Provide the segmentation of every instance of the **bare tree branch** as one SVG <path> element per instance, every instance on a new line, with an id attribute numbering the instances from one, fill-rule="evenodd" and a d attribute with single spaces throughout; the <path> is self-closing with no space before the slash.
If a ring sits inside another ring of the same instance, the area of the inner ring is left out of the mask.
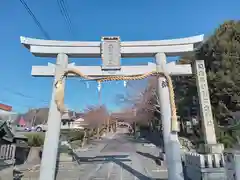
<path id="1" fill-rule="evenodd" d="M 84 119 L 87 123 L 90 128 L 96 128 L 102 126 L 105 122 L 106 124 L 106 122 L 109 117 L 109 115 L 107 109 L 103 106 L 97 107 L 99 106 L 93 107 L 95 106 L 92 106 L 88 107 L 85 111 L 84 115 Z"/>
<path id="2" fill-rule="evenodd" d="M 155 77 L 151 77 L 147 79 L 147 83 L 145 82 L 141 85 L 141 89 L 140 89 L 136 92 L 137 87 L 132 83 L 131 83 L 130 87 L 128 83 L 128 93 L 125 95 L 121 94 L 117 95 L 117 101 L 118 103 L 122 103 L 128 105 L 132 108 L 134 108 L 137 112 L 135 116 L 137 116 L 134 118 L 132 117 L 131 121 L 136 121 L 140 122 L 145 121 L 145 122 L 152 121 L 154 118 L 154 113 L 156 112 L 160 113 L 160 103 L 158 95 L 156 89 L 157 91 L 157 78 Z"/>

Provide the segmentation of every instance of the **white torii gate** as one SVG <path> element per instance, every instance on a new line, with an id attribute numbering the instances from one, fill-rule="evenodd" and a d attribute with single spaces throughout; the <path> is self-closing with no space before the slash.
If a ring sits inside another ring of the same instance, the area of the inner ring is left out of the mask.
<path id="1" fill-rule="evenodd" d="M 203 35 L 185 38 L 168 40 L 152 41 L 138 41 L 118 42 L 114 41 L 109 43 L 104 41 L 109 38 L 103 38 L 103 42 L 82 42 L 58 41 L 34 39 L 23 37 L 20 38 L 23 45 L 30 50 L 31 53 L 39 57 L 57 57 L 56 66 L 53 64 L 48 64 L 48 66 L 33 66 L 32 71 L 32 76 L 55 76 L 55 83 L 68 68 L 76 68 L 86 75 L 93 76 L 123 75 L 142 74 L 155 70 L 168 73 L 171 75 L 189 75 L 192 73 L 190 65 L 177 65 L 174 63 L 166 63 L 166 56 L 181 56 L 195 50 L 195 46 L 203 41 Z M 168 166 L 168 178 L 171 180 L 184 179 L 181 177 L 182 169 L 179 147 L 179 143 L 173 143 L 175 148 L 171 147 L 171 142 L 177 142 L 177 134 L 172 134 L 170 129 L 171 125 L 171 111 L 169 95 L 169 90 L 166 86 L 162 86 L 162 84 L 166 84 L 166 77 L 159 77 L 159 93 L 161 112 L 161 118 L 163 122 L 164 130 L 163 128 L 165 150 Z M 53 84 L 53 91 L 48 120 L 48 129 L 45 140 L 41 166 L 40 180 L 54 180 L 59 137 L 60 133 L 60 123 L 61 115 L 57 108 L 54 100 L 55 94 L 55 87 Z M 128 58 L 135 57 L 155 57 L 156 61 L 156 64 L 150 63 L 146 66 L 120 66 L 120 57 Z M 76 66 L 73 64 L 68 64 L 68 57 L 94 58 L 102 57 L 104 66 Z M 214 136 L 210 142 L 214 144 Z M 214 127 L 211 126 L 212 132 L 214 132 Z M 206 125 L 207 120 L 203 119 Z M 111 53 L 108 49 L 107 48 L 111 49 Z M 201 91 L 199 96 L 202 96 Z M 174 159 L 171 158 L 174 154 Z"/>
<path id="2" fill-rule="evenodd" d="M 117 75 L 125 75 L 140 74 L 144 74 L 152 71 L 156 71 L 157 67 L 155 63 L 153 63 L 149 62 L 148 65 L 132 66 L 121 66 L 121 70 L 109 72 L 110 71 L 102 71 L 101 66 L 75 66 L 75 63 L 68 64 L 67 69 L 65 70 L 75 68 L 82 72 L 84 74 L 93 77 L 99 77 Z M 190 64 L 178 65 L 175 64 L 175 62 L 171 62 L 166 64 L 166 71 L 171 75 L 191 75 L 192 73 L 192 69 Z M 55 64 L 49 63 L 48 62 L 48 66 L 32 66 L 32 73 L 31 71 L 32 76 L 39 77 L 54 77 L 55 73 Z M 67 76 L 77 76 L 74 74 L 70 74 Z"/>

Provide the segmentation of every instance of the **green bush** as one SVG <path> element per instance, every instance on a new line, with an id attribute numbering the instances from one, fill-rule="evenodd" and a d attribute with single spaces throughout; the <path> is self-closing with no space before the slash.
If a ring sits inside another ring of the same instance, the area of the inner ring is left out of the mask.
<path id="1" fill-rule="evenodd" d="M 145 124 L 138 124 L 140 125 L 136 126 L 140 128 L 137 130 L 149 130 L 149 125 Z"/>
<path id="2" fill-rule="evenodd" d="M 33 132 L 35 133 L 25 133 L 24 136 L 26 136 L 28 139 L 28 143 L 27 141 L 28 146 L 35 147 L 39 147 L 43 146 L 44 143 L 45 133 L 37 133 Z"/>
<path id="3" fill-rule="evenodd" d="M 223 144 L 225 148 L 232 148 L 234 145 L 236 143 L 234 138 L 228 134 L 226 133 L 225 135 L 218 138 L 218 142 L 222 143 Z"/>
<path id="4" fill-rule="evenodd" d="M 65 145 L 61 145 L 58 150 L 60 154 L 61 153 L 69 153 L 69 147 Z"/>
<path id="5" fill-rule="evenodd" d="M 78 140 L 82 140 L 84 136 L 84 131 L 69 131 L 68 135 L 67 133 L 67 138 L 69 142 L 75 141 Z"/>
<path id="6" fill-rule="evenodd" d="M 73 149 L 77 149 L 77 148 L 81 147 L 82 140 L 81 142 L 81 140 L 78 140 L 70 142 L 70 144 Z"/>

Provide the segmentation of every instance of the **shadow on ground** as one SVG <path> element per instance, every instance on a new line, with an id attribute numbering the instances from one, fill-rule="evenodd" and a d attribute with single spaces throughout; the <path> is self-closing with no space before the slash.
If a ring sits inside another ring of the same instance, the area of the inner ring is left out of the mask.
<path id="1" fill-rule="evenodd" d="M 153 178 L 147 176 L 137 171 L 128 165 L 123 162 L 127 162 L 132 161 L 130 160 L 128 155 L 106 155 L 108 156 L 104 156 L 86 157 L 78 157 L 77 159 L 78 163 L 89 163 L 98 162 L 100 163 L 113 162 L 121 167 L 132 174 L 134 176 L 140 180 L 153 180 Z M 157 178 L 159 179 L 154 179 L 157 180 L 167 180 L 165 179 Z"/>
<path id="2" fill-rule="evenodd" d="M 140 136 L 138 138 L 134 138 L 131 136 L 126 135 L 126 137 L 124 137 L 130 141 L 130 142 L 135 143 L 151 143 L 158 147 L 163 147 L 163 138 L 160 132 L 150 132 L 146 130 L 141 130 L 140 132 Z"/>
<path id="3" fill-rule="evenodd" d="M 153 156 L 153 155 L 149 153 L 145 153 L 143 152 L 137 151 L 137 153 L 143 156 L 153 160 L 157 160 L 159 158 L 155 156 Z"/>
<path id="4" fill-rule="evenodd" d="M 163 145 L 163 140 L 162 133 L 160 132 L 153 131 L 153 132 L 146 130 L 140 130 L 140 138 L 144 138 L 144 139 L 158 147 L 162 147 Z"/>

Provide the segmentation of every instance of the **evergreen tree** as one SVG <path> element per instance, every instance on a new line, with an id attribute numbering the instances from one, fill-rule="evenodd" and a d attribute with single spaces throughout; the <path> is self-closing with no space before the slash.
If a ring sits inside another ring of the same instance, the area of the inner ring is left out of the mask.
<path id="1" fill-rule="evenodd" d="M 227 21 L 221 25 L 207 41 L 203 44 L 201 48 L 192 55 L 188 57 L 182 57 L 178 63 L 184 64 L 187 63 L 193 63 L 194 59 L 204 60 L 206 68 L 210 96 L 214 118 L 217 129 L 217 135 L 219 140 L 224 142 L 222 143 L 229 144 L 225 142 L 226 140 L 228 142 L 236 140 L 232 132 L 232 128 L 219 129 L 218 126 L 221 125 L 228 125 L 229 120 L 233 119 L 231 112 L 240 111 L 240 21 Z M 178 112 L 180 116 L 183 115 L 184 107 L 191 105 L 193 96 L 197 97 L 196 81 L 194 76 L 190 77 L 180 77 L 174 78 L 175 86 L 175 91 L 177 98 L 176 103 L 177 101 Z M 229 138 L 224 138 L 221 136 L 226 136 Z M 226 133 L 219 133 L 223 131 Z"/>

